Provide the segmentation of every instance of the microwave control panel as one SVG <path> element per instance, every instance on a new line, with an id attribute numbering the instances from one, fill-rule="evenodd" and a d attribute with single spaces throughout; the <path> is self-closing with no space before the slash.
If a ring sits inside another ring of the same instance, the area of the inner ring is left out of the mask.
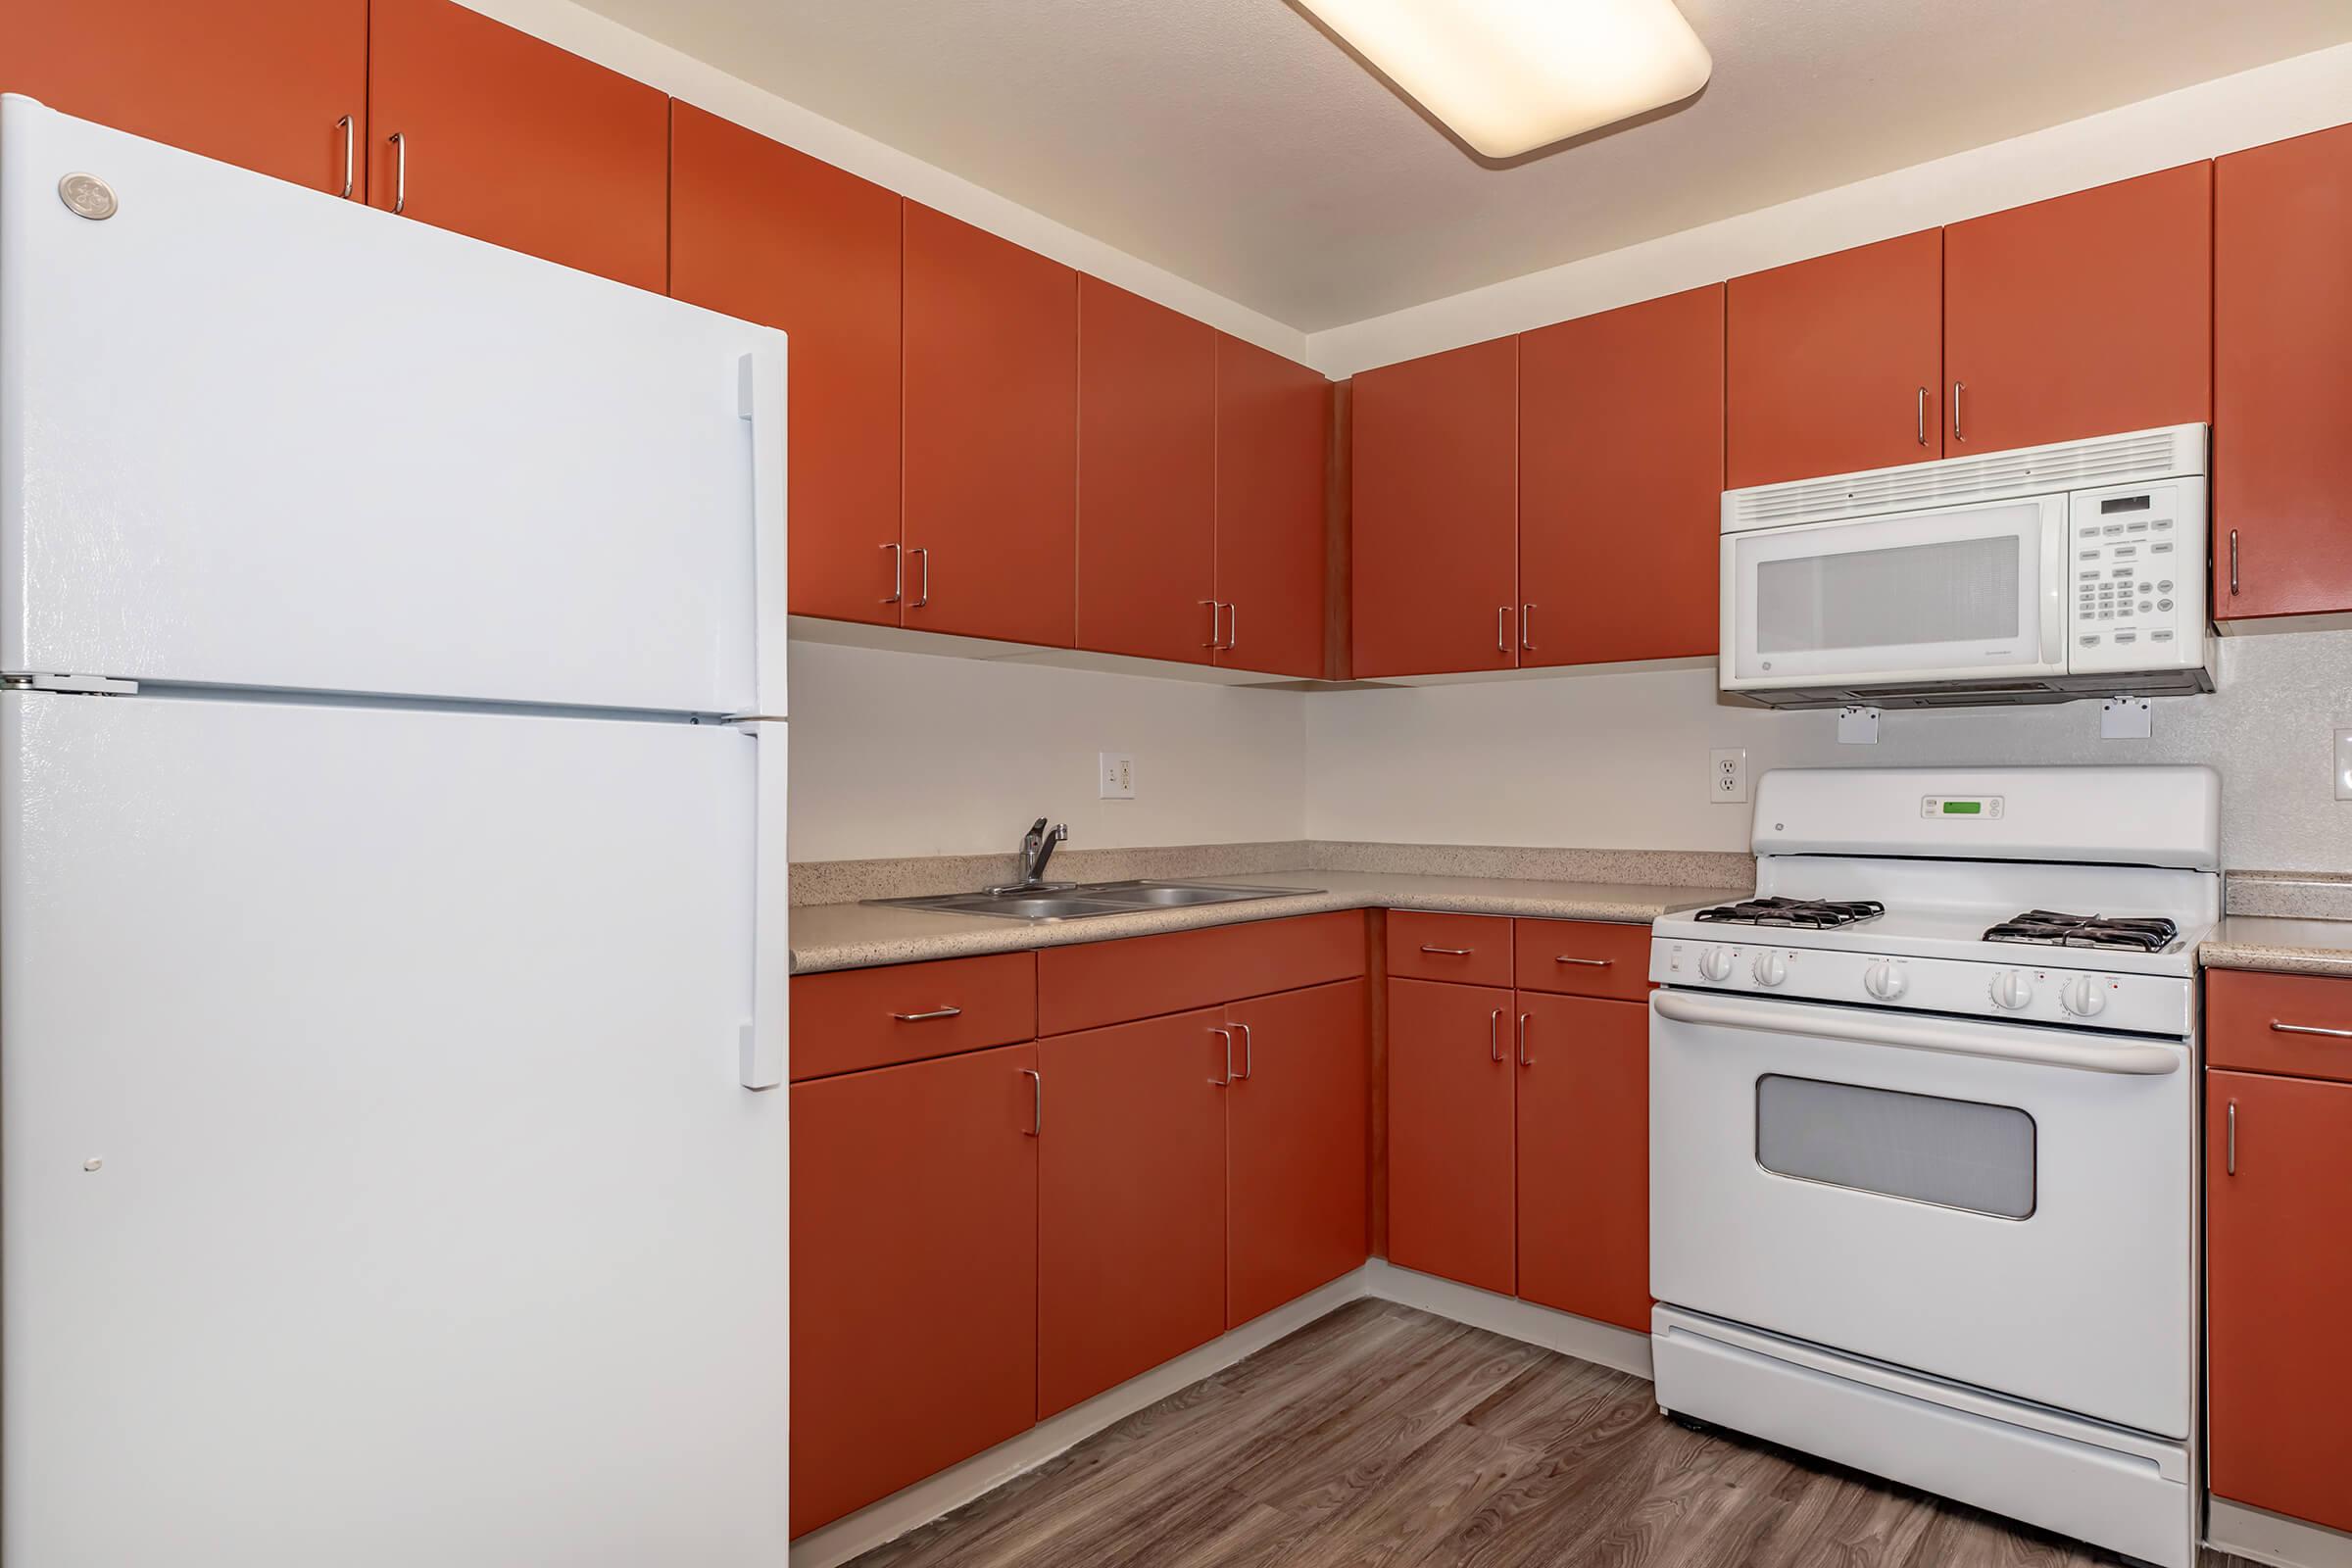
<path id="1" fill-rule="evenodd" d="M 2207 528 L 2205 479 L 2192 476 L 2127 488 L 2077 492 L 2070 497 L 2068 554 L 2071 583 L 2068 593 L 2069 667 L 2076 674 L 2197 666 L 2205 660 Z"/>

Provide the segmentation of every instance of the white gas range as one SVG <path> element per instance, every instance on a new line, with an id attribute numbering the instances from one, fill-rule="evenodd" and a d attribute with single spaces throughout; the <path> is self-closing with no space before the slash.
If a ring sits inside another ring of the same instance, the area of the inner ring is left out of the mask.
<path id="1" fill-rule="evenodd" d="M 1653 932 L 1651 1020 L 1651 1281 L 1657 1395 L 1661 1407 L 1803 1449 L 2172 1568 L 2194 1556 L 2196 946 L 2220 913 L 2218 775 L 2204 767 L 1777 770 L 1760 780 L 1756 803 L 1757 900 L 1660 918 Z"/>

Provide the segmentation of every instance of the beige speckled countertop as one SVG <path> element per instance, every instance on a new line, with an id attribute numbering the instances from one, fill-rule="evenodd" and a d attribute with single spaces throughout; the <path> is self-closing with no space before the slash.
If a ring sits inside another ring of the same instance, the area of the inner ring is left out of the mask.
<path id="1" fill-rule="evenodd" d="M 792 911 L 793 972 L 806 973 L 1043 948 L 1342 909 L 1391 907 L 1643 924 L 1663 912 L 1747 897 L 1751 890 L 1373 872 L 1322 869 L 1257 873 L 1208 879 L 1302 890 L 1291 897 L 1044 923 L 856 904 L 808 905 Z"/>
<path id="2" fill-rule="evenodd" d="M 2226 916 L 2199 948 L 2199 960 L 2204 966 L 2352 977 L 2352 921 L 2233 914 Z"/>

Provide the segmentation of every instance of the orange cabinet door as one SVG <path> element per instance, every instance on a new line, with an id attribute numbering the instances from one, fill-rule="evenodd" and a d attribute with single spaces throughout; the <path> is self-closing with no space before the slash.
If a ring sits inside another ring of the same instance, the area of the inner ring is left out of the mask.
<path id="1" fill-rule="evenodd" d="M 1368 1019 L 1365 982 L 1352 981 L 1241 1003 L 1227 1009 L 1227 1024 L 1237 1030 L 1237 1076 L 1227 1093 L 1229 1227 L 1227 1280 L 1227 1325 L 1237 1326 L 1354 1268 L 1367 1256 Z"/>
<path id="2" fill-rule="evenodd" d="M 1218 1336 L 1225 1325 L 1227 1061 L 1222 1007 L 1049 1039 L 1039 1045 L 1044 1105 L 1038 1223 L 1038 1405 L 1040 1417 L 1053 1415 Z"/>
<path id="3" fill-rule="evenodd" d="M 1718 579 L 1724 430 L 1724 287 L 1712 285 L 1524 333 L 1520 368 L 1520 557 L 1522 665 L 1557 665 L 1714 655 L 1718 646 Z"/>
<path id="4" fill-rule="evenodd" d="M 1972 220 L 1944 229 L 1945 413 L 1951 429 L 1947 455 L 1962 456 L 2210 418 L 2212 306 L 2212 165 L 2199 163 Z"/>
<path id="5" fill-rule="evenodd" d="M 370 114 L 369 202 L 422 221 L 657 292 L 665 289 L 669 117 L 665 94 L 446 0 L 371 0 L 368 68 Z"/>
<path id="6" fill-rule="evenodd" d="M 0 92 L 24 94 L 61 112 L 334 194 L 364 197 L 368 37 L 367 0 L 213 0 L 204 5 L 161 4 L 146 0 L 0 0 Z"/>
<path id="7" fill-rule="evenodd" d="M 673 297 L 789 332 L 789 603 L 794 614 L 896 625 L 900 617 L 901 200 L 898 195 L 690 105 L 672 104 L 668 288 Z"/>
<path id="8" fill-rule="evenodd" d="M 1493 988 L 1395 979 L 1388 982 L 1388 1256 L 1396 1264 L 1506 1295 L 1515 1288 L 1513 992 Z"/>
<path id="9" fill-rule="evenodd" d="M 800 1535 L 1027 1429 L 1036 1419 L 1037 1201 L 1038 1140 L 1032 1136 L 1038 1048 L 1023 1045 L 792 1086 L 790 1533 Z"/>
<path id="10" fill-rule="evenodd" d="M 1526 1299 L 1646 1334 L 1650 1325 L 1648 1279 L 1648 1125 L 1647 1006 L 1642 1004 L 1523 992 L 1517 996 L 1516 1060 L 1518 1294 Z"/>
<path id="11" fill-rule="evenodd" d="M 1503 338 L 1363 372 L 1354 377 L 1352 394 L 1353 674 L 1365 677 L 1516 667 L 1518 654 L 1516 480 L 1518 339 Z"/>
<path id="12" fill-rule="evenodd" d="M 1942 245 L 1940 231 L 1931 229 L 1732 279 L 1726 286 L 1726 487 L 1735 488 L 1929 461 L 1945 455 L 1942 419 Z"/>
<path id="13" fill-rule="evenodd" d="M 1310 678 L 1325 674 L 1327 538 L 1327 471 L 1333 405 L 1333 384 L 1319 372 L 1229 336 L 1217 334 L 1215 600 L 1227 606 L 1227 636 L 1214 658 L 1218 665 Z"/>
<path id="14" fill-rule="evenodd" d="M 2352 1339 L 2345 1334 L 2345 1304 L 2352 1293 L 2352 1085 L 2216 1071 L 2207 1078 L 2206 1206 L 2209 1311 L 2209 1483 L 2214 1495 L 2344 1531 L 2352 1528 Z"/>
<path id="15" fill-rule="evenodd" d="M 1084 649 L 1179 662 L 1209 663 L 1221 631 L 1213 623 L 1216 405 L 1216 348 L 1213 328 L 1083 273 L 1078 280 L 1078 489 L 1077 645 Z"/>
<path id="16" fill-rule="evenodd" d="M 2352 406 L 2352 124 L 2221 158 L 2215 166 L 2214 431 L 2215 616 L 2219 618 L 2334 612 L 2352 610 L 2352 441 L 2345 440 L 2345 411 Z"/>
<path id="17" fill-rule="evenodd" d="M 1073 270 L 918 204 L 904 204 L 905 463 L 904 537 L 909 556 L 903 624 L 927 630 L 1060 647 L 1074 646 L 1076 574 L 1077 275 Z"/>

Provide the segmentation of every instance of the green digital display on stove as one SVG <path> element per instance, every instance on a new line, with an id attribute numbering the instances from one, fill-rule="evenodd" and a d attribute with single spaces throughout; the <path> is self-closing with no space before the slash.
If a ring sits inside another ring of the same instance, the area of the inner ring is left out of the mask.
<path id="1" fill-rule="evenodd" d="M 1978 801 L 1947 801 L 1942 804 L 1942 811 L 1946 814 L 1980 814 L 1983 809 L 1983 803 Z"/>

